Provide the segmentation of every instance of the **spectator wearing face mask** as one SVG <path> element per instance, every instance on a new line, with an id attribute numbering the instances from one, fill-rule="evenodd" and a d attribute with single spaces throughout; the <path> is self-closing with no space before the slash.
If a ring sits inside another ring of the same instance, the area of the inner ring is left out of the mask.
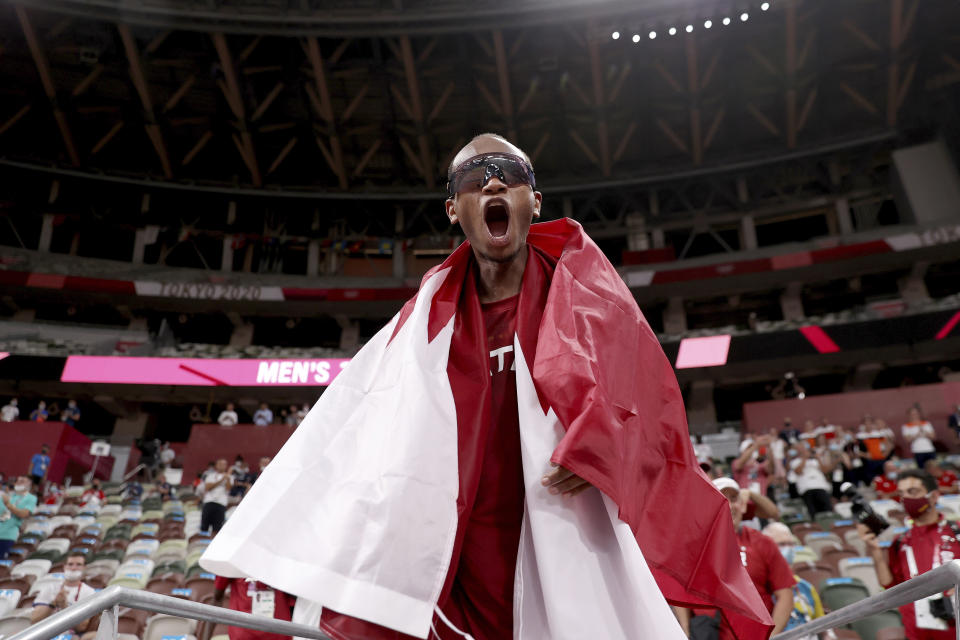
<path id="1" fill-rule="evenodd" d="M 740 486 L 758 494 L 765 495 L 770 481 L 774 475 L 774 462 L 771 447 L 772 437 L 768 434 L 763 434 L 755 437 L 746 439 L 741 443 L 740 454 L 731 464 L 733 476 Z"/>
<path id="2" fill-rule="evenodd" d="M 937 461 L 935 459 L 927 461 L 924 469 L 933 476 L 937 481 L 939 491 L 943 494 L 953 494 L 958 492 L 958 476 L 952 471 L 943 469 Z"/>
<path id="3" fill-rule="evenodd" d="M 798 448 L 799 454 L 791 463 L 791 468 L 796 475 L 796 482 L 797 490 L 806 505 L 812 519 L 815 519 L 817 513 L 832 511 L 831 491 L 832 487 L 827 475 L 833 472 L 835 463 L 826 455 L 819 454 L 803 443 Z"/>
<path id="4" fill-rule="evenodd" d="M 45 585 L 38 590 L 35 597 L 31 614 L 31 623 L 35 624 L 53 614 L 95 594 L 96 590 L 82 581 L 83 574 L 85 567 L 85 557 L 82 553 L 68 554 L 64 566 L 64 579 L 62 583 L 53 583 Z M 78 636 L 83 640 L 92 640 L 96 635 L 98 614 L 79 623 L 70 630 L 70 635 Z"/>
<path id="5" fill-rule="evenodd" d="M 28 476 L 22 475 L 16 478 L 13 495 L 4 492 L 0 492 L 0 533 L 0 559 L 6 559 L 9 551 L 18 538 L 22 521 L 33 513 L 37 506 L 37 497 L 30 492 L 31 480 Z"/>
<path id="6" fill-rule="evenodd" d="M 817 590 L 812 584 L 796 575 L 793 576 L 796 582 L 793 588 L 793 599 L 794 607 L 789 619 L 784 628 L 787 631 L 820 617 L 825 613 Z M 777 544 L 781 553 L 788 564 L 792 564 L 794 550 L 800 543 L 786 525 L 779 522 L 768 524 L 763 530 L 763 533 Z"/>
<path id="7" fill-rule="evenodd" d="M 923 418 L 918 408 L 914 406 L 908 410 L 908 420 L 901 428 L 902 436 L 909 444 L 918 468 L 923 469 L 927 461 L 936 457 L 936 451 L 933 441 L 935 434 L 932 424 Z"/>
<path id="8" fill-rule="evenodd" d="M 886 589 L 927 572 L 960 556 L 960 526 L 945 519 L 936 506 L 940 496 L 936 480 L 927 472 L 920 470 L 907 470 L 898 475 L 897 488 L 903 509 L 912 520 L 909 530 L 894 539 L 888 549 L 880 548 L 876 535 L 863 524 L 858 524 L 859 533 L 873 559 L 878 581 Z M 900 607 L 900 611 L 906 638 L 910 640 L 955 640 L 956 634 L 950 597 L 938 594 Z"/>
<path id="9" fill-rule="evenodd" d="M 888 499 L 896 499 L 897 495 L 897 483 L 898 469 L 896 460 L 887 460 L 883 466 L 883 473 L 875 477 L 872 483 L 872 487 L 877 494 L 879 498 Z"/>
<path id="10" fill-rule="evenodd" d="M 84 492 L 81 496 L 81 507 L 91 507 L 96 508 L 103 503 L 105 499 L 105 495 L 101 488 L 100 480 L 98 478 L 94 478 L 91 483 L 91 487 L 84 491 Z"/>

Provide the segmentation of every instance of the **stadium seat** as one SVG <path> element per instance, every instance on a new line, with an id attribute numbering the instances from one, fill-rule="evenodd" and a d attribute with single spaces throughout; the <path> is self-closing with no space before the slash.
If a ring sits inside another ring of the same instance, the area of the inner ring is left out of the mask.
<path id="1" fill-rule="evenodd" d="M 826 579 L 820 586 L 820 595 L 824 608 L 829 611 L 834 611 L 870 596 L 869 591 L 858 579 L 846 577 L 839 577 Z"/>
<path id="2" fill-rule="evenodd" d="M 843 542 L 841 538 L 833 533 L 821 531 L 805 533 L 801 538 L 805 546 L 812 547 L 821 557 L 825 549 L 832 548 L 838 548 L 843 546 Z"/>
<path id="3" fill-rule="evenodd" d="M 822 531 L 820 527 L 815 524 L 808 521 L 804 521 L 790 526 L 792 532 L 798 539 L 803 540 L 804 536 L 809 533 Z"/>
<path id="4" fill-rule="evenodd" d="M 833 523 L 838 520 L 846 520 L 844 517 L 837 513 L 833 512 L 822 512 L 817 514 L 816 513 L 815 521 L 820 526 L 823 531 L 828 531 L 833 528 Z"/>
<path id="5" fill-rule="evenodd" d="M 873 559 L 869 557 L 852 557 L 840 560 L 838 564 L 838 568 L 840 576 L 858 578 L 867 588 L 871 595 L 875 595 L 881 592 L 882 588 L 877 578 Z"/>
<path id="6" fill-rule="evenodd" d="M 28 628 L 31 624 L 29 615 L 25 616 L 21 613 L 14 613 L 0 618 L 0 638 L 6 638 L 15 635 Z"/>
<path id="7" fill-rule="evenodd" d="M 196 621 L 163 614 L 159 614 L 151 617 L 147 620 L 146 628 L 143 636 L 143 640 L 164 640 L 164 638 L 171 636 L 192 636 L 196 628 Z"/>
<path id="8" fill-rule="evenodd" d="M 900 504 L 892 499 L 882 499 L 880 500 L 875 500 L 871 501 L 870 505 L 876 513 L 886 518 L 889 512 L 895 510 L 900 510 Z"/>
<path id="9" fill-rule="evenodd" d="M 37 593 L 46 586 L 51 585 L 62 585 L 65 576 L 61 573 L 52 573 L 44 576 L 34 582 L 26 593 L 29 595 L 33 595 Z"/>
<path id="10" fill-rule="evenodd" d="M 126 575 L 115 577 L 108 584 L 108 586 L 117 586 L 134 589 L 143 589 L 146 584 L 147 577 L 143 575 L 130 573 Z"/>
<path id="11" fill-rule="evenodd" d="M 860 557 L 856 551 L 846 548 L 842 548 L 840 549 L 826 549 L 820 559 L 821 563 L 830 566 L 839 574 L 839 562 L 845 558 Z"/>
<path id="12" fill-rule="evenodd" d="M 147 591 L 164 595 L 170 595 L 173 590 L 181 587 L 180 581 L 166 578 L 151 578 L 145 587 Z"/>
<path id="13" fill-rule="evenodd" d="M 799 563 L 804 562 L 811 563 L 815 563 L 819 560 L 819 556 L 816 551 L 815 551 L 809 547 L 803 546 L 794 547 L 793 563 Z"/>
<path id="14" fill-rule="evenodd" d="M 843 518 L 847 519 L 851 519 L 853 517 L 852 510 L 852 503 L 848 502 L 838 502 L 834 507 L 834 511 Z"/>
<path id="15" fill-rule="evenodd" d="M 22 577 L 35 580 L 45 575 L 51 570 L 52 561 L 44 559 L 36 559 L 32 560 L 25 560 L 12 568 L 10 575 L 16 578 Z"/>
<path id="16" fill-rule="evenodd" d="M 889 627 L 877 630 L 876 640 L 907 640 L 904 627 Z"/>
<path id="17" fill-rule="evenodd" d="M 16 609 L 22 595 L 20 591 L 15 589 L 2 589 L 0 592 L 0 617 L 5 616 L 15 609 Z"/>
<path id="18" fill-rule="evenodd" d="M 61 554 L 65 553 L 70 547 L 71 538 L 73 534 L 71 532 L 69 537 L 50 537 L 40 543 L 37 547 L 37 551 L 51 550 L 56 551 Z M 57 531 L 62 531 L 63 527 L 57 529 Z"/>
<path id="19" fill-rule="evenodd" d="M 10 589 L 19 591 L 22 593 L 28 593 L 31 585 L 29 581 L 23 578 L 11 578 L 13 577 L 0 580 L 0 590 Z"/>
<path id="20" fill-rule="evenodd" d="M 155 539 L 142 539 L 131 542 L 129 546 L 126 548 L 125 557 L 129 557 L 132 555 L 138 555 L 151 556 L 156 552 L 159 547 L 159 541 Z"/>
<path id="21" fill-rule="evenodd" d="M 850 623 L 849 626 L 860 634 L 861 637 L 870 639 L 877 638 L 881 630 L 893 628 L 902 628 L 902 623 L 899 613 L 895 611 L 887 611 L 856 621 Z"/>
<path id="22" fill-rule="evenodd" d="M 808 565 L 807 567 L 794 569 L 794 573 L 799 577 L 807 581 L 819 591 L 821 583 L 827 579 L 835 577 L 839 577 L 835 571 L 831 567 L 824 565 Z"/>
<path id="23" fill-rule="evenodd" d="M 91 562 L 87 564 L 86 569 L 88 571 L 95 569 L 105 571 L 103 572 L 109 571 L 111 575 L 115 572 L 120 565 L 120 561 L 115 559 L 102 558 Z"/>
<path id="24" fill-rule="evenodd" d="M 862 556 L 866 555 L 866 543 L 861 539 L 858 531 L 854 529 L 854 530 L 845 532 L 843 536 L 845 544 L 853 548 Z"/>
<path id="25" fill-rule="evenodd" d="M 857 632 L 850 629 L 839 628 L 824 632 L 821 636 L 822 640 L 863 640 Z"/>

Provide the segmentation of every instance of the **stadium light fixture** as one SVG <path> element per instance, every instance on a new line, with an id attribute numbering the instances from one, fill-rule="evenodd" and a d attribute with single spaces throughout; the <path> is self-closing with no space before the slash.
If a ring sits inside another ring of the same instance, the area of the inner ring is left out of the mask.
<path id="1" fill-rule="evenodd" d="M 760 6 L 761 10 L 763 11 L 767 11 L 770 7 L 770 3 L 768 2 L 763 2 Z"/>
<path id="2" fill-rule="evenodd" d="M 613 31 L 611 35 L 612 39 L 614 40 L 618 40 L 620 37 L 620 32 L 618 31 Z"/>
<path id="3" fill-rule="evenodd" d="M 749 18 L 749 14 L 746 12 L 745 12 L 740 15 L 740 19 L 742 22 L 746 22 Z"/>
<path id="4" fill-rule="evenodd" d="M 670 27 L 668 31 L 669 35 L 673 36 L 674 35 L 678 32 L 677 31 L 676 27 Z"/>
<path id="5" fill-rule="evenodd" d="M 705 21 L 703 26 L 704 26 L 705 29 L 710 29 L 713 25 L 712 20 L 709 20 L 709 19 Z"/>
<path id="6" fill-rule="evenodd" d="M 657 37 L 657 32 L 655 31 L 650 31 L 648 35 L 649 39 L 653 40 L 654 39 Z"/>
<path id="7" fill-rule="evenodd" d="M 632 37 L 632 41 L 635 43 L 639 43 L 641 38 L 639 34 L 634 34 Z"/>
<path id="8" fill-rule="evenodd" d="M 685 31 L 688 33 L 692 33 L 693 29 L 693 25 L 689 25 L 689 24 L 685 27 Z"/>
<path id="9" fill-rule="evenodd" d="M 725 26 L 729 25 L 731 23 L 731 19 L 728 17 L 724 17 L 722 21 L 722 24 Z"/>

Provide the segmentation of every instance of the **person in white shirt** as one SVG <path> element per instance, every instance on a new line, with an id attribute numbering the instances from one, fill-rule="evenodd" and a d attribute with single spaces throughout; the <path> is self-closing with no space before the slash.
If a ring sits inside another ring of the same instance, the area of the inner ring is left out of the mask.
<path id="1" fill-rule="evenodd" d="M 914 406 L 907 411 L 908 418 L 907 423 L 901 426 L 901 434 L 908 443 L 916 461 L 918 468 L 923 469 L 928 460 L 935 458 L 936 450 L 933 441 L 935 437 L 935 431 L 931 423 L 923 418 L 918 407 Z"/>
<path id="2" fill-rule="evenodd" d="M 832 487 L 827 475 L 833 472 L 835 464 L 828 456 L 819 454 L 804 443 L 797 443 L 798 456 L 790 464 L 791 470 L 795 474 L 797 491 L 805 503 L 813 520 L 818 512 L 827 512 L 832 511 L 833 507 L 830 494 Z"/>
<path id="3" fill-rule="evenodd" d="M 203 480 L 204 492 L 204 498 L 201 516 L 200 530 L 205 532 L 211 530 L 215 534 L 221 529 L 224 523 L 229 494 L 233 484 L 232 478 L 228 472 L 227 461 L 224 457 L 216 461 L 214 470 L 206 473 Z"/>
<path id="4" fill-rule="evenodd" d="M 51 582 L 40 587 L 36 594 L 30 618 L 32 625 L 59 611 L 95 594 L 97 590 L 82 582 L 82 578 L 85 567 L 85 556 L 81 554 L 69 554 L 66 559 L 63 574 L 65 579 L 61 582 Z M 78 636 L 83 640 L 90 640 L 96 637 L 98 616 L 95 615 L 77 624 L 71 629 L 72 635 Z"/>
<path id="5" fill-rule="evenodd" d="M 176 452 L 171 447 L 169 442 L 164 442 L 159 453 L 160 462 L 165 467 L 170 467 L 176 458 Z"/>
<path id="6" fill-rule="evenodd" d="M 12 422 L 18 419 L 19 415 L 18 401 L 16 398 L 12 398 L 8 404 L 0 408 L 0 421 L 7 422 Z"/>
<path id="7" fill-rule="evenodd" d="M 233 403 L 228 403 L 225 408 L 218 417 L 218 423 L 222 426 L 232 426 L 238 424 L 238 415 L 235 410 Z"/>

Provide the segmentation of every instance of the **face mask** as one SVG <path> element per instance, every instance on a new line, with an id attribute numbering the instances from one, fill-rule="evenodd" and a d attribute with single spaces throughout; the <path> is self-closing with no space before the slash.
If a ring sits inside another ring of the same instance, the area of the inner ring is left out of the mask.
<path id="1" fill-rule="evenodd" d="M 898 474 L 896 473 L 898 472 L 889 472 L 891 473 L 887 473 L 886 476 L 888 479 L 895 480 Z"/>
<path id="2" fill-rule="evenodd" d="M 779 545 L 779 549 L 784 558 L 788 564 L 792 564 L 794 555 L 794 545 Z"/>
<path id="3" fill-rule="evenodd" d="M 18 485 L 15 485 L 14 490 L 18 493 L 25 493 L 29 490 L 29 485 L 20 484 L 16 484 Z"/>
<path id="4" fill-rule="evenodd" d="M 930 507 L 929 499 L 925 496 L 920 498 L 913 498 L 905 497 L 901 499 L 901 503 L 905 511 L 912 519 L 916 519 L 926 513 Z"/>
<path id="5" fill-rule="evenodd" d="M 787 452 L 788 456 L 790 457 L 794 457 L 798 455 L 798 451 L 795 449 L 790 448 Z"/>
<path id="6" fill-rule="evenodd" d="M 73 582 L 78 581 L 82 578 L 83 572 L 80 570 L 68 570 L 64 572 L 64 577 L 67 582 Z"/>

